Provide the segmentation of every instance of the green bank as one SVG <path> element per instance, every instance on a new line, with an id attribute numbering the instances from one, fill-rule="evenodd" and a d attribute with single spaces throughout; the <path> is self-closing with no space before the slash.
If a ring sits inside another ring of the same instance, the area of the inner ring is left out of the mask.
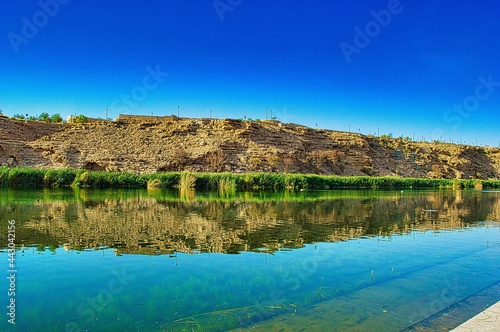
<path id="1" fill-rule="evenodd" d="M 268 173 L 247 173 L 241 174 L 227 173 L 162 172 L 150 174 L 135 174 L 123 172 L 92 171 L 65 169 L 47 169 L 16 167 L 17 168 L 0 167 L 0 186 L 14 188 L 70 187 L 109 188 L 166 188 L 179 189 L 218 190 L 227 192 L 236 191 L 269 190 L 307 190 L 352 189 L 377 188 L 382 189 L 409 188 L 464 188 L 487 189 L 500 188 L 500 180 L 450 179 L 406 178 L 398 177 L 343 176 L 306 174 Z"/>

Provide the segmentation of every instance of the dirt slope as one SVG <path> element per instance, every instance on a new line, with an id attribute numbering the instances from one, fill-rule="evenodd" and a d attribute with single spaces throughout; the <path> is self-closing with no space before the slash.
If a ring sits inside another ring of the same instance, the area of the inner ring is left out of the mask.
<path id="1" fill-rule="evenodd" d="M 95 121 L 84 124 L 52 124 L 18 121 L 0 117 L 0 165 L 128 171 L 136 173 L 177 170 L 250 172 L 255 171 L 308 173 L 350 175 L 397 175 L 407 177 L 431 177 L 500 179 L 500 149 L 441 143 L 412 142 L 407 140 L 371 137 L 358 134 L 314 129 L 294 124 L 285 124 L 275 121 L 245 121 L 225 119 L 197 119 L 166 117 L 122 116 L 116 121 Z"/>

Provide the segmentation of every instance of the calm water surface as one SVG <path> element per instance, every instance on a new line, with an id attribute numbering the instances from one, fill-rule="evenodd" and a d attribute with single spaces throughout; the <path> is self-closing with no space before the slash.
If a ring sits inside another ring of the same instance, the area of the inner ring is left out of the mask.
<path id="1" fill-rule="evenodd" d="M 7 248 L 7 228 L 9 219 L 16 221 L 16 326 L 9 325 L 7 313 L 9 281 L 4 279 L 1 299 L 5 312 L 0 323 L 0 331 L 238 331 L 395 331 L 448 330 L 500 299 L 500 191 L 341 191 L 282 193 L 252 193 L 232 194 L 157 191 L 49 190 L 0 190 L 0 213 L 3 232 L 0 236 L 0 247 Z M 8 253 L 5 248 L 0 255 L 0 264 L 8 277 Z"/>

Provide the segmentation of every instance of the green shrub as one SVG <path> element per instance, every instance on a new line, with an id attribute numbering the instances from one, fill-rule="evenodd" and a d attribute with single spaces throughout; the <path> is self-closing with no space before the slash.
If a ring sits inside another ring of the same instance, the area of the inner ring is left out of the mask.
<path id="1" fill-rule="evenodd" d="M 43 183 L 44 175 L 46 171 L 45 170 L 32 168 L 17 167 L 15 168 L 11 168 L 8 174 L 8 187 L 42 187 Z"/>
<path id="2" fill-rule="evenodd" d="M 44 186 L 53 187 L 66 187 L 72 185 L 77 175 L 77 171 L 73 170 L 65 169 L 59 170 L 48 170 L 45 172 L 43 180 Z"/>
<path id="3" fill-rule="evenodd" d="M 49 114 L 46 112 L 41 113 L 38 117 L 39 122 L 40 121 L 47 122 L 52 122 L 52 119 L 51 119 Z"/>
<path id="4" fill-rule="evenodd" d="M 88 119 L 85 115 L 81 114 L 73 118 L 73 122 L 78 123 L 85 123 L 89 120 Z"/>
<path id="5" fill-rule="evenodd" d="M 61 123 L 63 122 L 63 118 L 61 117 L 59 113 L 54 113 L 56 114 L 53 114 L 50 118 L 52 122 L 57 123 Z"/>
<path id="6" fill-rule="evenodd" d="M 25 116 L 21 114 L 14 114 L 11 118 L 11 119 L 24 120 L 25 118 Z"/>
<path id="7" fill-rule="evenodd" d="M 8 180 L 10 169 L 9 167 L 4 166 L 0 166 L 0 186 L 7 186 L 8 184 Z"/>
<path id="8" fill-rule="evenodd" d="M 287 174 L 285 175 L 284 184 L 284 188 L 287 189 L 296 190 L 305 189 L 308 187 L 308 183 L 307 178 L 301 175 L 297 174 Z"/>

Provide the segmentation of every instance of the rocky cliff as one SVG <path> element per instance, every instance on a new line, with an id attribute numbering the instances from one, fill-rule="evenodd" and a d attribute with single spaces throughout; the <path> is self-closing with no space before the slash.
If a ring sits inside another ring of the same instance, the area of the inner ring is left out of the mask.
<path id="1" fill-rule="evenodd" d="M 174 117 L 122 116 L 114 121 L 96 121 L 84 124 L 53 124 L 12 120 L 0 116 L 0 165 L 54 168 L 80 168 L 92 170 L 126 171 L 137 173 L 186 170 L 216 172 L 220 171 L 243 172 L 256 171 L 310 173 L 346 175 L 393 175 L 411 177 L 500 179 L 500 149 L 443 143 L 412 142 L 408 140 L 369 136 L 353 133 L 313 129 L 303 126 L 272 121 L 246 121 L 226 119 L 195 119 Z"/>

